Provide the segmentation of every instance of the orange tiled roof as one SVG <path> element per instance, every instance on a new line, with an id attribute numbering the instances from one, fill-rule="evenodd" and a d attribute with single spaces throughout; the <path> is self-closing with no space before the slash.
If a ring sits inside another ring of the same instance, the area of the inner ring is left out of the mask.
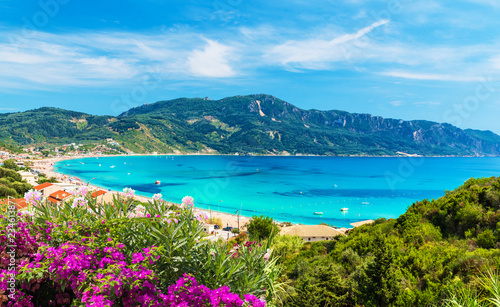
<path id="1" fill-rule="evenodd" d="M 17 199 L 12 199 L 8 200 L 11 202 L 8 203 L 15 203 L 17 209 L 22 209 L 28 206 L 25 199 L 23 198 L 19 198 Z M 4 200 L 0 200 L 0 204 L 7 204 L 8 202 L 9 201 L 6 199 Z"/>
<path id="2" fill-rule="evenodd" d="M 62 190 L 59 190 L 49 195 L 49 197 L 52 197 L 60 201 L 70 196 L 71 196 L 71 194 L 67 192 Z"/>
<path id="3" fill-rule="evenodd" d="M 34 189 L 39 191 L 44 189 L 53 185 L 52 183 L 46 182 L 44 183 L 34 187 Z"/>
<path id="4" fill-rule="evenodd" d="M 96 197 L 106 194 L 107 192 L 102 190 L 98 190 L 98 191 L 92 193 L 91 196 L 92 197 Z"/>
<path id="5" fill-rule="evenodd" d="M 60 202 L 59 200 L 53 197 L 49 196 L 47 199 L 47 200 L 56 204 Z"/>

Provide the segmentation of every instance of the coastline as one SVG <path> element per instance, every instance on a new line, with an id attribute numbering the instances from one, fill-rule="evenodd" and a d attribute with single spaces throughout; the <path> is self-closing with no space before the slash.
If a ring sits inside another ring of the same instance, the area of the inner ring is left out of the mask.
<path id="1" fill-rule="evenodd" d="M 91 190 L 102 190 L 109 191 L 114 194 L 117 194 L 122 191 L 113 190 L 92 184 L 85 184 L 82 180 L 76 181 L 70 180 L 72 177 L 62 173 L 57 172 L 55 168 L 55 164 L 61 161 L 88 158 L 110 157 L 123 156 L 157 156 L 152 154 L 148 154 L 128 155 L 124 154 L 122 155 L 113 155 L 107 156 L 97 155 L 87 156 L 89 155 L 81 156 L 66 156 L 36 160 L 32 160 L 33 164 L 32 169 L 45 174 L 48 178 L 53 177 L 62 183 L 80 185 L 88 185 Z M 236 227 L 238 224 L 238 219 L 237 215 L 218 211 L 216 210 L 209 210 L 200 208 L 195 206 L 194 209 L 196 212 L 205 213 L 207 216 L 215 218 L 220 218 L 222 223 L 223 227 L 228 226 Z M 239 225 L 242 227 L 249 223 L 251 217 L 240 215 Z M 142 202 L 147 202 L 152 201 L 152 197 L 140 196 L 136 195 L 136 199 Z M 172 154 L 175 155 L 183 155 L 181 154 Z"/>

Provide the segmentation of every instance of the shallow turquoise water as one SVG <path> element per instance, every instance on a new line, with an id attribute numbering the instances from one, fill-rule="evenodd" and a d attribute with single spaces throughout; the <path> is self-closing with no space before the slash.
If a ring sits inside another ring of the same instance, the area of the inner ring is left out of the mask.
<path id="1" fill-rule="evenodd" d="M 441 197 L 445 190 L 451 190 L 459 186 L 470 177 L 481 177 L 500 176 L 500 158 L 351 158 L 329 157 L 275 157 L 227 156 L 135 156 L 90 158 L 62 161 L 55 165 L 56 171 L 81 178 L 85 183 L 94 178 L 91 183 L 106 188 L 120 191 L 126 187 L 132 187 L 139 195 L 150 196 L 160 192 L 165 199 L 178 202 L 186 195 L 193 196 L 197 207 L 235 214 L 238 209 L 243 216 L 264 215 L 271 216 L 280 221 L 308 224 L 325 223 L 347 228 L 353 222 L 381 217 L 396 218 L 406 210 L 414 201 Z M 342 207 L 350 208 L 347 212 L 340 212 Z M 324 212 L 322 216 L 314 215 L 316 211 Z M 155 185 L 155 180 L 161 180 L 161 185 Z"/>

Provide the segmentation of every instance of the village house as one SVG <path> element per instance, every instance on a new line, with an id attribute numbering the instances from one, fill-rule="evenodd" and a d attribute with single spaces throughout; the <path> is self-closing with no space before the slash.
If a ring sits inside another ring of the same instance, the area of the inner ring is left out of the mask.
<path id="1" fill-rule="evenodd" d="M 204 224 L 203 227 L 203 231 L 208 234 L 212 234 L 214 232 L 215 228 L 214 229 L 215 225 L 213 224 Z"/>
<path id="2" fill-rule="evenodd" d="M 43 197 L 47 197 L 51 194 L 61 189 L 60 188 L 60 187 L 51 183 L 45 182 L 47 183 L 44 183 L 34 187 L 34 189 L 40 192 L 41 192 Z"/>
<path id="3" fill-rule="evenodd" d="M 329 226 L 323 225 L 292 225 L 294 226 L 283 227 L 280 231 L 280 235 L 296 235 L 302 237 L 305 242 L 311 242 L 327 240 L 332 240 L 334 236 L 343 235 L 343 234 L 337 230 Z"/>
<path id="4" fill-rule="evenodd" d="M 21 176 L 23 180 L 26 180 L 26 182 L 32 185 L 36 185 L 37 184 L 38 176 L 30 172 L 24 171 L 18 171 L 18 172 Z"/>
<path id="5" fill-rule="evenodd" d="M 55 204 L 59 204 L 63 202 L 63 201 L 72 196 L 73 195 L 63 190 L 59 190 L 51 194 L 47 197 L 47 200 Z"/>

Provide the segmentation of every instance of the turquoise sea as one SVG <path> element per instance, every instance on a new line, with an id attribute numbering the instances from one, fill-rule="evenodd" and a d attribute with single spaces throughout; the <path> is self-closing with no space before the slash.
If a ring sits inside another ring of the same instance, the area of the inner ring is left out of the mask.
<path id="1" fill-rule="evenodd" d="M 417 200 L 437 198 L 444 195 L 445 190 L 451 190 L 459 186 L 470 177 L 483 177 L 500 176 L 500 158 L 394 158 L 376 157 L 372 158 L 245 156 L 183 156 L 159 155 L 155 156 L 128 156 L 89 158 L 61 161 L 55 165 L 56 171 L 79 178 L 86 182 L 109 189 L 121 191 L 125 186 L 135 189 L 139 195 L 150 196 L 158 192 L 166 199 L 179 203 L 185 195 L 193 196 L 197 207 L 235 214 L 238 209 L 243 216 L 266 215 L 281 221 L 308 224 L 325 223 L 347 228 L 353 222 L 381 217 L 396 218 Z M 323 215 L 314 215 L 314 212 L 323 212 Z M 349 208 L 343 213 L 340 208 Z M 154 184 L 156 180 L 161 181 L 159 185 Z"/>

